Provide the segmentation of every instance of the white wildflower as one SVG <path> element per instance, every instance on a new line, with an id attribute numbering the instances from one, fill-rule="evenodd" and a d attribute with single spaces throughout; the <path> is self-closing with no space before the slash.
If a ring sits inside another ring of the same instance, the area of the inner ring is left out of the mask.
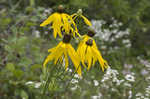
<path id="1" fill-rule="evenodd" d="M 78 83 L 78 80 L 76 79 L 72 79 L 71 82 L 73 84 Z"/>
<path id="2" fill-rule="evenodd" d="M 79 87 L 76 85 L 73 87 L 71 87 L 71 90 L 74 91 Z"/>
<path id="3" fill-rule="evenodd" d="M 124 85 L 124 86 L 128 87 L 132 87 L 133 86 L 129 83 L 125 82 Z"/>
<path id="4" fill-rule="evenodd" d="M 129 74 L 128 73 L 125 77 L 125 78 L 127 81 L 134 82 L 135 81 L 135 77 L 133 75 Z"/>
<path id="5" fill-rule="evenodd" d="M 91 99 L 101 99 L 102 95 L 100 92 L 98 95 L 92 96 L 91 95 Z"/>
<path id="6" fill-rule="evenodd" d="M 35 83 L 35 86 L 33 87 L 38 88 L 41 86 L 41 82 L 39 82 Z"/>
<path id="7" fill-rule="evenodd" d="M 78 74 L 75 74 L 74 77 L 76 78 L 80 78 Z"/>
<path id="8" fill-rule="evenodd" d="M 126 48 L 130 48 L 132 46 L 131 43 L 129 43 L 125 45 Z"/>
<path id="9" fill-rule="evenodd" d="M 140 96 L 141 98 L 142 94 L 143 93 L 138 92 L 136 95 L 136 97 L 139 97 Z"/>
<path id="10" fill-rule="evenodd" d="M 132 97 L 132 91 L 130 89 L 129 94 L 129 95 L 128 99 L 131 99 Z"/>
<path id="11" fill-rule="evenodd" d="M 93 80 L 94 84 L 94 86 L 98 86 L 99 84 L 100 83 L 96 80 Z"/>
<path id="12" fill-rule="evenodd" d="M 31 81 L 30 81 L 29 81 L 24 84 L 26 85 L 30 85 L 35 83 Z"/>

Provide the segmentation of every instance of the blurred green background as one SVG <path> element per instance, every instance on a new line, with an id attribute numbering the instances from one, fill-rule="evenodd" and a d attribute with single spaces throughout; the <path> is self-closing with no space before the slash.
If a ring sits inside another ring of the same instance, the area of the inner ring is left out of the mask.
<path id="1" fill-rule="evenodd" d="M 79 9 L 83 9 L 83 15 L 87 17 L 92 23 L 94 28 L 97 33 L 95 37 L 97 45 L 102 53 L 103 57 L 107 60 L 111 67 L 120 73 L 116 76 L 120 79 L 125 79 L 126 74 L 133 74 L 134 72 L 135 81 L 131 83 L 132 87 L 126 87 L 123 85 L 110 84 L 111 79 L 107 84 L 117 91 L 112 91 L 108 88 L 104 88 L 101 86 L 94 86 L 93 80 L 97 80 L 100 84 L 104 74 L 100 69 L 98 64 L 89 71 L 83 70 L 83 78 L 81 79 L 77 78 L 79 83 L 75 84 L 71 84 L 68 88 L 64 87 L 67 83 L 68 79 L 73 79 L 69 76 L 73 74 L 66 74 L 62 81 L 58 81 L 57 76 L 62 75 L 57 72 L 53 72 L 55 76 L 51 77 L 53 78 L 52 83 L 51 83 L 53 87 L 50 86 L 44 99 L 48 99 L 52 98 L 57 99 L 86 99 L 100 99 L 98 98 L 92 98 L 101 92 L 102 94 L 101 99 L 136 99 L 138 92 L 142 93 L 145 98 L 138 98 L 141 99 L 149 99 L 150 97 L 147 95 L 145 90 L 149 84 L 150 65 L 149 60 L 150 62 L 150 0 L 0 0 L 0 99 L 41 99 L 41 97 L 43 88 L 42 84 L 40 87 L 41 82 L 45 80 L 45 76 L 48 76 L 44 72 L 42 65 L 45 58 L 48 54 L 47 50 L 52 47 L 56 46 L 61 39 L 60 38 L 54 39 L 52 35 L 52 31 L 49 26 L 43 28 L 39 26 L 51 13 L 55 12 L 58 5 L 63 4 L 65 7 L 65 12 L 69 14 L 73 14 Z M 87 30 L 85 25 L 82 19 L 78 18 L 76 21 L 81 34 L 86 34 Z M 72 86 L 77 85 L 79 86 L 74 90 L 72 90 Z M 78 43 L 71 41 L 75 48 Z M 130 94 L 129 94 L 131 90 L 133 97 L 129 98 Z M 53 66 L 53 64 L 49 64 L 49 67 Z M 149 80 L 147 80 L 148 76 Z"/>

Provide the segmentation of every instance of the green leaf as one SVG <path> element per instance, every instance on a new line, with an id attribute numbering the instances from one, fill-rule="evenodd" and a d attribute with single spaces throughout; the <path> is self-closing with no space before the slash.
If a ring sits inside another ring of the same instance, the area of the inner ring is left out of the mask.
<path id="1" fill-rule="evenodd" d="M 23 90 L 22 89 L 21 94 L 22 99 L 28 99 L 29 98 L 27 93 Z"/>
<path id="2" fill-rule="evenodd" d="M 13 63 L 7 63 L 6 67 L 9 71 L 13 72 L 15 69 L 15 67 Z"/>
<path id="3" fill-rule="evenodd" d="M 42 65 L 40 64 L 35 64 L 31 66 L 31 70 L 34 70 L 42 67 Z"/>
<path id="4" fill-rule="evenodd" d="M 19 69 L 17 69 L 13 71 L 15 77 L 19 78 L 23 76 L 24 72 L 21 70 Z"/>
<path id="5" fill-rule="evenodd" d="M 11 52 L 12 50 L 12 49 L 9 45 L 5 45 L 5 47 L 4 47 L 6 51 Z"/>

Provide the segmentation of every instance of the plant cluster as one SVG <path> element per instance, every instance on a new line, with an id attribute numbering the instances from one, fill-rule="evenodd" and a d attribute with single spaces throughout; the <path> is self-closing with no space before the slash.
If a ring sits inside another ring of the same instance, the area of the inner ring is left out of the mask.
<path id="1" fill-rule="evenodd" d="M 81 68 L 80 61 L 84 67 L 88 70 L 90 69 L 92 65 L 94 66 L 96 61 L 99 61 L 99 63 L 103 71 L 108 67 L 108 65 L 107 61 L 102 58 L 101 53 L 100 53 L 94 40 L 92 37 L 95 35 L 95 31 L 91 28 L 91 23 L 86 17 L 82 15 L 82 11 L 80 8 L 75 14 L 69 15 L 65 13 L 64 12 L 64 8 L 61 4 L 59 7 L 58 5 L 58 11 L 49 16 L 44 22 L 39 25 L 41 26 L 45 26 L 49 24 L 51 24 L 51 28 L 53 29 L 53 34 L 54 38 L 56 38 L 58 34 L 62 39 L 62 41 L 55 47 L 48 50 L 49 54 L 50 53 L 45 60 L 43 64 L 45 66 L 50 61 L 54 60 L 54 64 L 56 65 L 58 63 L 65 64 L 66 71 L 67 69 L 69 64 L 68 61 L 68 56 L 70 57 L 75 67 L 77 73 L 81 76 Z M 73 21 L 78 17 L 79 17 L 83 18 L 84 22 L 89 26 L 88 30 L 89 29 L 88 33 L 82 36 L 78 31 L 76 23 Z M 75 50 L 70 43 L 72 37 L 74 37 L 76 39 L 81 39 L 76 52 Z"/>

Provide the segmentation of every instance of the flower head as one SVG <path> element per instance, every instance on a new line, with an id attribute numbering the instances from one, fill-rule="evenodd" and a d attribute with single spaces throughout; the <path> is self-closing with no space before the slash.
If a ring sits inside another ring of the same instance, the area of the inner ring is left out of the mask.
<path id="1" fill-rule="evenodd" d="M 94 39 L 91 37 L 95 35 L 93 33 L 95 32 L 90 31 L 88 34 L 83 36 L 83 40 L 80 42 L 78 47 L 77 52 L 80 57 L 82 63 L 84 67 L 86 67 L 85 63 L 89 64 L 88 65 L 87 67 L 88 71 L 90 69 L 92 65 L 94 65 L 96 61 L 99 61 L 101 67 L 104 72 L 104 69 L 108 67 L 107 61 L 102 58 L 101 53 L 100 53 L 94 40 Z"/>
<path id="2" fill-rule="evenodd" d="M 79 17 L 83 18 L 84 22 L 89 26 L 92 26 L 91 22 L 84 16 L 82 14 L 82 9 L 80 9 L 77 11 L 78 12 L 71 15 L 71 16 L 73 19 L 74 20 L 78 17 Z"/>
<path id="3" fill-rule="evenodd" d="M 76 33 L 78 34 L 77 26 L 76 25 L 71 16 L 65 13 L 63 13 L 64 8 L 63 7 L 61 4 L 58 8 L 58 12 L 56 12 L 49 16 L 45 21 L 40 24 L 41 27 L 45 26 L 49 24 L 52 24 L 51 28 L 53 29 L 53 35 L 55 39 L 57 37 L 57 33 L 60 37 L 64 37 L 62 35 L 63 30 L 65 32 L 63 33 L 70 34 L 68 33 L 73 33 L 73 35 L 74 37 Z"/>
<path id="4" fill-rule="evenodd" d="M 50 61 L 54 60 L 54 64 L 57 64 L 57 62 L 63 63 L 62 59 L 63 60 L 65 61 L 65 68 L 67 69 L 69 64 L 68 61 L 68 57 L 69 55 L 75 67 L 78 74 L 81 75 L 81 71 L 80 60 L 76 52 L 69 42 L 70 42 L 71 38 L 71 36 L 67 34 L 65 34 L 63 40 L 64 41 L 62 41 L 55 47 L 48 50 L 49 53 L 50 51 L 50 53 L 45 60 L 43 64 L 45 67 L 46 65 L 49 61 Z"/>

